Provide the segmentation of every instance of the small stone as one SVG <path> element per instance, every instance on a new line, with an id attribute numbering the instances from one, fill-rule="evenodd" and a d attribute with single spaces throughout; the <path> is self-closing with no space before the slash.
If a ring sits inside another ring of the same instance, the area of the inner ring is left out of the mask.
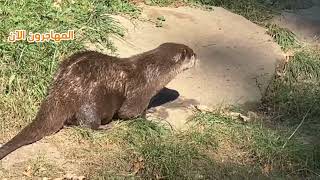
<path id="1" fill-rule="evenodd" d="M 27 168 L 22 174 L 28 177 L 32 177 L 33 171 L 31 166 L 28 166 Z"/>
<path id="2" fill-rule="evenodd" d="M 240 116 L 238 116 L 240 120 L 242 120 L 244 122 L 249 122 L 250 120 L 250 118 L 241 114 L 240 112 L 239 115 Z"/>
<path id="3" fill-rule="evenodd" d="M 257 115 L 258 114 L 252 111 L 248 111 L 247 116 L 248 114 L 248 117 L 252 120 L 256 120 L 260 117 Z"/>
<path id="4" fill-rule="evenodd" d="M 229 117 L 230 115 L 232 119 L 237 119 L 240 115 L 242 113 L 235 112 L 232 112 L 228 113 Z"/>

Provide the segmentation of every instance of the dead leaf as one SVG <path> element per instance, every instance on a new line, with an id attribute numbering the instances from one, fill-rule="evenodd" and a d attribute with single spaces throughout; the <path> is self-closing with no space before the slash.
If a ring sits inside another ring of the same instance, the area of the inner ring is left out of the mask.
<path id="1" fill-rule="evenodd" d="M 53 4 L 53 7 L 60 8 L 61 6 L 62 0 L 55 0 Z"/>
<path id="2" fill-rule="evenodd" d="M 230 116 L 231 116 L 232 119 L 237 119 L 241 113 L 235 112 L 230 112 L 226 114 Z"/>
<path id="3" fill-rule="evenodd" d="M 239 120 L 243 122 L 249 122 L 251 120 L 250 117 L 248 117 L 240 113 L 236 112 L 231 112 L 227 114 L 230 115 L 232 119 L 237 120 Z"/>
<path id="4" fill-rule="evenodd" d="M 257 115 L 258 114 L 252 111 L 248 111 L 248 113 L 247 114 L 251 121 L 254 120 L 260 119 L 259 118 L 259 116 Z"/>
<path id="5" fill-rule="evenodd" d="M 136 174 L 143 169 L 144 169 L 144 159 L 141 157 L 139 157 L 133 164 L 132 168 L 133 174 Z"/>
<path id="6" fill-rule="evenodd" d="M 290 50 L 284 53 L 285 59 L 285 61 L 286 63 L 290 61 L 294 56 L 294 51 Z"/>
<path id="7" fill-rule="evenodd" d="M 269 174 L 272 170 L 272 166 L 269 164 L 265 164 L 262 170 L 264 174 Z"/>
<path id="8" fill-rule="evenodd" d="M 249 122 L 250 120 L 250 118 L 240 113 L 239 115 L 239 119 L 244 122 Z"/>
<path id="9" fill-rule="evenodd" d="M 24 175 L 28 177 L 32 177 L 33 171 L 32 172 L 32 167 L 30 166 L 26 167 L 28 168 L 23 172 L 23 176 Z"/>

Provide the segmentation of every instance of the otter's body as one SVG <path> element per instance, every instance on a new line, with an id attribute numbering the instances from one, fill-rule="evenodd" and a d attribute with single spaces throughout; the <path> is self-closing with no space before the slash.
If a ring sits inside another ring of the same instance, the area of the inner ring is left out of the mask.
<path id="1" fill-rule="evenodd" d="M 93 129 L 99 129 L 100 125 L 108 124 L 114 117 L 121 119 L 131 119 L 142 115 L 145 111 L 152 97 L 163 88 L 179 73 L 194 66 L 195 64 L 196 56 L 192 49 L 182 44 L 169 43 L 165 43 L 153 50 L 128 58 L 119 58 L 106 55 L 92 51 L 81 52 L 73 55 L 68 59 L 62 62 L 54 78 L 53 84 L 49 90 L 48 95 L 43 101 L 36 117 L 34 121 L 26 127 L 16 136 L 0 148 L 0 160 L 8 154 L 20 147 L 34 142 L 39 140 L 46 136 L 59 131 L 66 124 L 72 124 L 90 127 Z"/>

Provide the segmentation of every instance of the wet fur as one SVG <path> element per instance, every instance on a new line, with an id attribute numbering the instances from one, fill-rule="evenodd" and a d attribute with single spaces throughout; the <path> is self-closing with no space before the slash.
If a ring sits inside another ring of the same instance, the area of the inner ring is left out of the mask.
<path id="1" fill-rule="evenodd" d="M 126 119 L 134 118 L 143 115 L 152 97 L 164 87 L 179 73 L 195 65 L 196 56 L 192 49 L 182 44 L 169 43 L 165 43 L 153 50 L 128 58 L 119 58 L 106 55 L 92 51 L 81 52 L 73 55 L 69 58 L 61 63 L 55 76 L 51 87 L 48 92 L 48 96 L 43 100 L 35 120 L 25 128 L 6 144 L 0 148 L 0 159 L 22 146 L 30 144 L 58 131 L 66 124 L 70 124 L 84 126 L 94 129 L 99 129 L 100 125 L 108 124 L 113 118 Z"/>

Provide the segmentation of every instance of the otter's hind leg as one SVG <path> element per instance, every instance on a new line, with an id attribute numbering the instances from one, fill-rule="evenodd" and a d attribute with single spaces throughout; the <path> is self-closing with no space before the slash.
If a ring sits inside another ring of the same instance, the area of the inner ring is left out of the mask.
<path id="1" fill-rule="evenodd" d="M 97 111 L 94 106 L 90 105 L 82 105 L 77 113 L 76 112 L 75 118 L 77 119 L 77 123 L 79 126 L 86 127 L 93 129 L 98 129 L 101 124 L 101 119 Z"/>
<path id="2" fill-rule="evenodd" d="M 81 126 L 87 127 L 96 130 L 103 130 L 108 129 L 112 126 L 109 124 L 112 120 L 113 114 L 113 110 L 110 108 L 104 108 L 96 109 L 95 106 L 91 105 L 84 105 L 82 106 L 81 106 L 75 117 L 78 125 Z"/>

